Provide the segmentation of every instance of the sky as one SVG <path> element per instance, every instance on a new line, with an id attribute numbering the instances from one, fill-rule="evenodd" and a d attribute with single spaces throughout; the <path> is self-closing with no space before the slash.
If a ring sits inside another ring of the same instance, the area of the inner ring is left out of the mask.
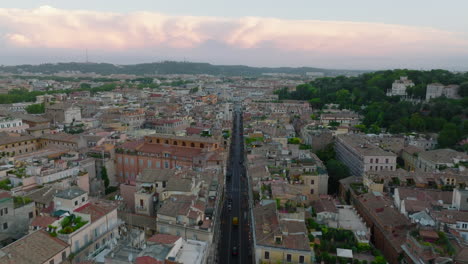
<path id="1" fill-rule="evenodd" d="M 0 7 L 0 64 L 7 65 L 76 61 L 105 62 L 120 64 L 130 64 L 168 60 L 205 62 L 230 65 L 237 64 L 272 67 L 283 66 L 304 66 L 346 69 L 390 69 L 395 68 L 468 70 L 468 1 L 464 0 L 410 0 L 377 1 L 373 0 L 326 0 L 292 0 L 288 1 L 268 0 L 183 0 L 79 0 L 24 0 L 8 1 L 2 0 Z"/>

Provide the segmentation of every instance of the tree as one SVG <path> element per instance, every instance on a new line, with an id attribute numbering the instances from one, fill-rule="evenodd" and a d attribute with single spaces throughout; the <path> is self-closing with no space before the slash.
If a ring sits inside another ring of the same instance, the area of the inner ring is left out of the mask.
<path id="1" fill-rule="evenodd" d="M 458 92 L 461 97 L 468 97 L 468 81 L 461 83 L 460 86 L 460 87 Z"/>
<path id="2" fill-rule="evenodd" d="M 45 107 L 44 103 L 39 103 L 41 104 L 33 104 L 26 107 L 25 110 L 30 114 L 41 114 L 45 112 Z"/>
<path id="3" fill-rule="evenodd" d="M 348 167 L 338 160 L 332 159 L 327 162 L 326 161 L 327 172 L 328 170 L 329 180 L 328 191 L 330 194 L 334 194 L 338 192 L 339 182 L 339 180 L 343 179 L 349 176 L 349 171 Z"/>
<path id="4" fill-rule="evenodd" d="M 109 186 L 110 181 L 109 180 L 106 167 L 104 166 L 103 165 L 101 172 L 101 179 L 103 179 L 105 188 L 107 189 Z"/>
<path id="5" fill-rule="evenodd" d="M 369 129 L 369 132 L 373 134 L 380 134 L 381 132 L 381 128 L 376 124 L 372 124 Z"/>
<path id="6" fill-rule="evenodd" d="M 335 157 L 335 152 L 333 143 L 329 143 L 324 149 L 320 150 L 317 151 L 316 154 L 319 158 L 321 160 L 325 163 L 329 160 L 334 159 Z"/>
<path id="7" fill-rule="evenodd" d="M 300 144 L 301 142 L 300 138 L 295 137 L 293 138 L 289 138 L 288 140 L 288 144 Z"/>
<path id="8" fill-rule="evenodd" d="M 452 123 L 447 123 L 439 134 L 438 141 L 438 146 L 441 148 L 453 147 L 458 141 L 459 137 L 458 131 L 456 125 Z"/>
<path id="9" fill-rule="evenodd" d="M 423 119 L 422 118 L 419 113 L 414 113 L 413 115 L 412 113 L 410 120 L 409 125 L 410 123 L 410 129 L 413 131 L 421 131 L 425 130 L 425 123 Z"/>
<path id="10" fill-rule="evenodd" d="M 342 108 L 347 108 L 351 102 L 351 94 L 348 90 L 344 89 L 340 89 L 342 90 L 338 90 L 335 95 L 336 95 L 336 102 L 341 105 L 339 106 Z"/>

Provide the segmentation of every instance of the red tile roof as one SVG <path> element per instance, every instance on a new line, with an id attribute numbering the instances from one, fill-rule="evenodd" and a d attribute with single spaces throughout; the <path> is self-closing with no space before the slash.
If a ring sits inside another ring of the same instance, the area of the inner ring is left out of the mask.
<path id="1" fill-rule="evenodd" d="M 149 256 L 141 256 L 136 258 L 135 261 L 136 264 L 162 264 L 165 262 L 160 261 Z"/>
<path id="2" fill-rule="evenodd" d="M 94 222 L 109 213 L 113 210 L 117 208 L 117 206 L 112 203 L 105 202 L 101 201 L 96 201 L 94 202 L 90 202 L 74 210 L 75 212 L 92 215 L 91 216 L 91 221 Z"/>
<path id="3" fill-rule="evenodd" d="M 182 237 L 174 235 L 166 234 L 157 234 L 147 239 L 148 242 L 153 242 L 159 244 L 173 244 Z"/>
<path id="4" fill-rule="evenodd" d="M 12 197 L 10 193 L 8 192 L 0 192 L 0 199 L 5 198 L 11 198 Z"/>
<path id="5" fill-rule="evenodd" d="M 45 228 L 49 225 L 50 225 L 57 220 L 59 219 L 54 217 L 48 216 L 36 216 L 32 221 L 30 225 L 33 226 L 38 226 L 44 228 Z"/>

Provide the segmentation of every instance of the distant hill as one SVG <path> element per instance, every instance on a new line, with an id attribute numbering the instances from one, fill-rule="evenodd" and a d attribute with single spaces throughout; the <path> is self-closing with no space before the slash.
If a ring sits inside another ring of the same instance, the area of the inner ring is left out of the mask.
<path id="1" fill-rule="evenodd" d="M 304 75 L 308 72 L 323 72 L 326 76 L 349 75 L 357 75 L 366 71 L 324 69 L 309 67 L 301 67 L 297 68 L 287 67 L 270 68 L 264 67 L 252 67 L 240 65 L 214 65 L 207 63 L 183 62 L 166 61 L 166 62 L 149 63 L 129 65 L 118 65 L 106 63 L 63 63 L 32 65 L 0 66 L 0 72 L 16 74 L 26 73 L 45 74 L 54 74 L 60 72 L 78 71 L 82 73 L 94 73 L 103 75 L 118 74 L 152 75 L 157 74 L 203 74 L 233 76 L 258 76 L 264 73 L 278 73 L 297 74 Z"/>

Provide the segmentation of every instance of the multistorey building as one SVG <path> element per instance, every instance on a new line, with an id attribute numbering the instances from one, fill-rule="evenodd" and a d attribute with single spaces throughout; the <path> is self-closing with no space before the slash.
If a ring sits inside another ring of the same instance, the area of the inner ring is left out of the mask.
<path id="1" fill-rule="evenodd" d="M 219 168 L 224 171 L 225 152 L 221 145 L 221 141 L 207 137 L 184 137 L 156 134 L 155 135 L 145 136 L 143 140 L 140 140 L 128 142 L 116 149 L 116 156 L 117 164 L 116 168 L 118 181 L 124 183 L 135 185 L 136 176 L 146 168 L 153 169 L 195 168 L 200 170 L 204 168 Z"/>
<path id="2" fill-rule="evenodd" d="M 444 96 L 448 98 L 455 99 L 459 98 L 458 92 L 459 90 L 459 85 L 448 85 L 446 86 L 440 83 L 433 83 L 427 85 L 426 94 L 426 100 L 430 100 L 430 99 L 439 97 Z"/>
<path id="3" fill-rule="evenodd" d="M 29 126 L 28 124 L 24 123 L 21 119 L 9 117 L 5 117 L 0 119 L 0 132 L 8 132 L 23 133 Z"/>
<path id="4" fill-rule="evenodd" d="M 394 171 L 396 168 L 396 159 L 397 157 L 394 153 L 386 151 L 375 145 L 370 143 L 366 139 L 364 135 L 350 134 L 348 135 L 338 135 L 336 139 L 335 148 L 337 158 L 345 164 L 349 169 L 351 174 L 357 176 L 361 176 L 368 171 L 381 171 L 385 170 Z"/>
<path id="5" fill-rule="evenodd" d="M 388 90 L 387 92 L 387 96 L 406 96 L 407 94 L 406 89 L 409 87 L 413 87 L 415 84 L 410 80 L 406 77 L 400 77 L 400 79 L 393 82 L 391 90 Z"/>

